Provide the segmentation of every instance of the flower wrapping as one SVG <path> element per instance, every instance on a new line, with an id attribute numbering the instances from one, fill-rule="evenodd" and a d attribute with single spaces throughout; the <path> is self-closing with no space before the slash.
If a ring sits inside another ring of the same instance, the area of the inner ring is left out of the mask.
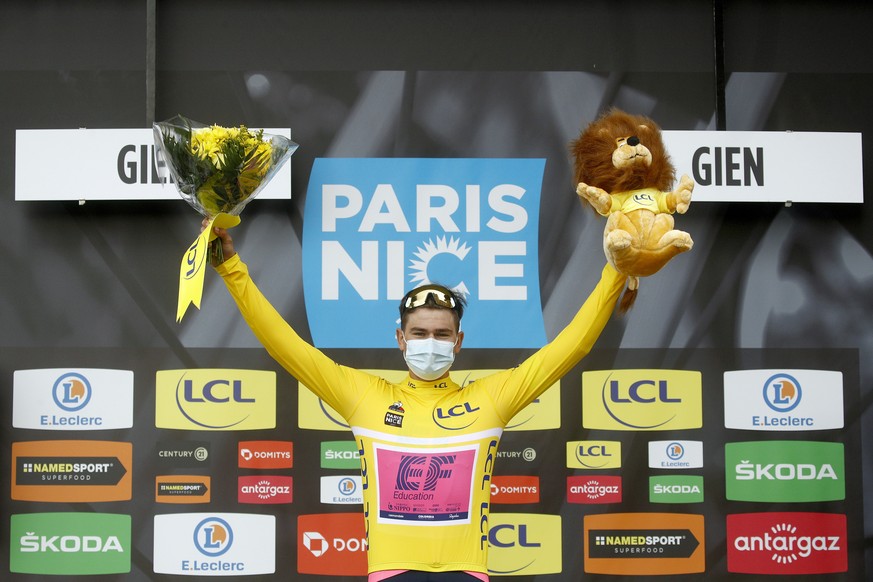
<path id="1" fill-rule="evenodd" d="M 156 146 L 182 198 L 204 216 L 212 218 L 222 212 L 233 215 L 239 215 L 247 203 L 256 196 L 297 149 L 298 145 L 283 135 L 265 134 L 263 130 L 252 131 L 243 125 L 237 127 L 205 126 L 180 115 L 166 121 L 155 123 L 153 127 Z"/>
<path id="2" fill-rule="evenodd" d="M 213 264 L 223 262 L 220 241 L 216 241 L 212 227 L 229 228 L 239 223 L 239 215 L 247 204 L 261 191 L 296 150 L 298 145 L 284 136 L 266 133 L 262 130 L 252 131 L 242 124 L 238 127 L 206 126 L 181 116 L 166 121 L 155 123 L 153 129 L 157 151 L 182 198 L 209 220 L 208 228 L 204 229 L 187 250 L 182 260 L 179 278 L 179 298 L 177 308 L 177 322 L 181 320 L 188 306 L 192 304 L 199 308 L 202 292 L 206 257 L 210 257 Z"/>

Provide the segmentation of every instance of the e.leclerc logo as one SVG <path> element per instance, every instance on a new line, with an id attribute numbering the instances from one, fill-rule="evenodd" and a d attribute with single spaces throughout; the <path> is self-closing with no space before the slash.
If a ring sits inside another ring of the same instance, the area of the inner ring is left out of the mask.
<path id="1" fill-rule="evenodd" d="M 770 431 L 797 431 L 839 429 L 844 426 L 842 373 L 838 371 L 812 370 L 764 370 L 728 371 L 724 373 L 724 395 L 725 427 L 736 429 Z"/>
<path id="2" fill-rule="evenodd" d="M 582 372 L 583 428 L 632 431 L 650 431 L 700 428 L 702 424 L 702 378 L 700 372 L 680 370 L 614 370 Z"/>
<path id="3" fill-rule="evenodd" d="M 804 441 L 763 441 L 755 442 L 725 443 L 726 498 L 733 501 L 792 502 L 836 501 L 845 499 L 844 445 L 840 443 Z"/>
<path id="4" fill-rule="evenodd" d="M 233 576 L 271 574 L 275 572 L 275 516 L 237 513 L 185 513 L 154 516 L 154 573 L 196 576 Z"/>
<path id="5" fill-rule="evenodd" d="M 39 369 L 15 371 L 13 377 L 13 427 L 46 430 L 104 430 L 130 428 L 133 423 L 133 372 L 126 370 L 96 369 Z"/>
<path id="6" fill-rule="evenodd" d="M 318 158 L 313 165 L 305 206 L 303 240 L 303 279 L 307 313 L 314 344 L 320 347 L 391 348 L 398 303 L 408 289 L 429 282 L 439 282 L 464 294 L 470 306 L 463 323 L 469 339 L 465 346 L 476 348 L 540 347 L 545 341 L 539 289 L 538 248 L 539 203 L 545 159 L 358 159 Z"/>
<path id="7" fill-rule="evenodd" d="M 276 373 L 271 371 L 217 369 L 159 370 L 156 374 L 156 409 L 155 424 L 157 428 L 216 431 L 276 428 Z"/>
<path id="8" fill-rule="evenodd" d="M 686 469 L 703 467 L 703 441 L 673 440 L 666 441 L 650 441 L 648 446 L 649 468 L 664 469 Z"/>

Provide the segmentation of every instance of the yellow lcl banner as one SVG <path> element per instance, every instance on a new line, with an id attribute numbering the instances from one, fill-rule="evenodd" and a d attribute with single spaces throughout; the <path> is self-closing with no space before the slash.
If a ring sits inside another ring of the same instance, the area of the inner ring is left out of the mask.
<path id="1" fill-rule="evenodd" d="M 204 277 L 209 243 L 217 238 L 212 227 L 230 228 L 239 224 L 241 220 L 239 216 L 220 213 L 209 221 L 208 225 L 200 234 L 189 247 L 182 258 L 179 276 L 179 290 L 176 319 L 177 323 L 181 321 L 189 305 L 192 304 L 199 309 L 202 296 Z"/>

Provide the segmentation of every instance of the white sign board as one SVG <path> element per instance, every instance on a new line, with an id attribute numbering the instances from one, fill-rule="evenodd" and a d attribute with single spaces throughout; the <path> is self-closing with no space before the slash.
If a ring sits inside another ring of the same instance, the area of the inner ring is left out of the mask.
<path id="1" fill-rule="evenodd" d="M 863 203 L 862 139 L 860 133 L 816 132 L 752 132 L 663 130 L 664 141 L 679 176 L 686 173 L 696 182 L 692 202 L 807 202 Z M 173 185 L 161 183 L 151 129 L 92 129 L 16 130 L 16 200 L 165 200 L 179 197 Z M 289 199 L 291 195 L 291 164 L 286 164 L 260 194 L 260 198 Z M 290 128 L 264 130 L 290 137 Z"/>
<path id="2" fill-rule="evenodd" d="M 677 180 L 684 173 L 696 181 L 691 203 L 704 202 L 804 202 L 863 203 L 862 141 L 860 133 L 807 132 L 701 131 L 662 131 L 666 148 L 676 169 Z"/>
<path id="3" fill-rule="evenodd" d="M 154 134 L 151 128 L 130 129 L 68 129 L 16 130 L 15 199 L 24 201 L 69 200 L 75 201 L 142 200 L 158 200 L 181 199 L 174 184 L 161 182 L 168 173 L 159 171 L 163 161 L 155 158 Z M 286 163 L 259 194 L 258 198 L 291 199 L 291 163 Z M 290 128 L 277 128 L 264 131 L 290 138 Z"/>

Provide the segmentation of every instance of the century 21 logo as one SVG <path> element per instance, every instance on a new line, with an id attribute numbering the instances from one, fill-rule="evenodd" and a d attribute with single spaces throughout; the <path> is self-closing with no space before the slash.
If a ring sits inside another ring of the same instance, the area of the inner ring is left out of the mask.
<path id="1" fill-rule="evenodd" d="M 595 429 L 639 431 L 669 430 L 698 428 L 702 427 L 702 378 L 700 372 L 680 370 L 612 370 L 584 372 L 582 376 L 583 428 Z"/>
<path id="2" fill-rule="evenodd" d="M 192 430 L 248 430 L 276 427 L 276 374 L 271 371 L 217 369 L 159 370 L 156 374 L 156 427 L 161 428 Z"/>

